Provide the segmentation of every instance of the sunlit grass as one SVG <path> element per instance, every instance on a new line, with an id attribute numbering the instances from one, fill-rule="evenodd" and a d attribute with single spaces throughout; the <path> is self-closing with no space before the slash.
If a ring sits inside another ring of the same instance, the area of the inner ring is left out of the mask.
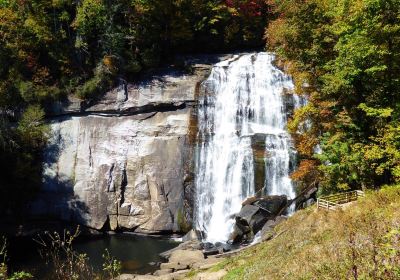
<path id="1" fill-rule="evenodd" d="M 238 256 L 229 259 L 223 264 L 228 273 L 224 279 L 380 279 L 400 279 L 400 211 L 400 186 L 386 187 L 378 192 L 368 193 L 366 197 L 345 210 L 337 211 L 317 211 L 315 207 L 300 211 L 276 228 L 276 237 L 270 241 L 258 245 L 245 251 Z"/>

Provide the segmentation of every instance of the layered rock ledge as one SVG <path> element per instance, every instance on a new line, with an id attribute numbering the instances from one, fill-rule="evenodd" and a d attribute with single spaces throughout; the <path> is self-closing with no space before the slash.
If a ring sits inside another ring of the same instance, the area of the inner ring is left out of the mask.
<path id="1" fill-rule="evenodd" d="M 97 102 L 88 103 L 72 98 L 65 102 L 56 104 L 49 108 L 49 123 L 51 127 L 51 139 L 45 153 L 43 188 L 39 197 L 31 206 L 31 215 L 35 218 L 52 218 L 75 223 L 97 230 L 125 230 L 151 234 L 186 231 L 191 224 L 193 191 L 193 167 L 194 137 L 197 131 L 195 109 L 199 85 L 208 74 L 212 65 L 218 57 L 191 60 L 190 65 L 193 71 L 189 74 L 169 69 L 164 73 L 135 84 L 123 84 L 107 93 Z"/>

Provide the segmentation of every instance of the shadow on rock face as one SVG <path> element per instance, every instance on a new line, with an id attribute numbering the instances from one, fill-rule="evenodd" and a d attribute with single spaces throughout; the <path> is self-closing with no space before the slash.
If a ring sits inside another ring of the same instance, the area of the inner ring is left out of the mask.
<path id="1" fill-rule="evenodd" d="M 61 224 L 65 223 L 67 224 L 86 225 L 90 215 L 88 206 L 79 197 L 74 194 L 73 183 L 69 180 L 58 179 L 51 178 L 51 186 L 57 185 L 54 191 L 48 190 L 44 190 L 41 194 L 30 206 L 30 219 L 33 221 L 57 221 Z"/>
<path id="2" fill-rule="evenodd" d="M 39 196 L 29 206 L 29 211 L 28 220 L 37 221 L 56 221 L 60 222 L 60 227 L 62 223 L 85 225 L 89 216 L 89 207 L 74 193 L 74 183 L 71 178 L 59 172 L 57 168 L 54 168 L 59 160 L 62 150 L 72 143 L 67 143 L 73 140 L 66 137 L 57 137 L 57 132 L 53 132 L 53 141 L 49 143 L 43 155 L 44 158 L 42 184 L 42 188 Z M 63 120 L 71 117 L 62 117 Z"/>

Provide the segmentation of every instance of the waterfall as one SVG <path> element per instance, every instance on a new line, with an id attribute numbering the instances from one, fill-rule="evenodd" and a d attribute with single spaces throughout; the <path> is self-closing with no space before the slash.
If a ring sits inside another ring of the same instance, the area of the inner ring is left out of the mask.
<path id="1" fill-rule="evenodd" d="M 273 65 L 274 56 L 269 53 L 255 53 L 235 56 L 214 66 L 209 77 L 202 85 L 203 91 L 198 111 L 199 129 L 199 136 L 196 161 L 196 199 L 195 222 L 196 227 L 206 232 L 206 240 L 211 242 L 226 241 L 233 227 L 234 221 L 231 216 L 240 211 L 242 201 L 247 197 L 259 192 L 266 194 L 284 194 L 291 198 L 295 197 L 295 192 L 289 176 L 295 157 L 295 152 L 292 148 L 290 136 L 286 130 L 288 107 L 296 107 L 300 105 L 299 98 L 291 94 L 284 94 L 286 90 L 293 90 L 293 85 L 291 79 L 281 71 Z"/>

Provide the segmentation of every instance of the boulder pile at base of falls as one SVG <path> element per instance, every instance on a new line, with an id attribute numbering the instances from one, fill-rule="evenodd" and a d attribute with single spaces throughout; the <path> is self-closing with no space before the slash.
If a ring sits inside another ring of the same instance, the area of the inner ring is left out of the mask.
<path id="1" fill-rule="evenodd" d="M 73 98 L 53 105 L 47 108 L 48 120 L 51 130 L 51 139 L 44 155 L 43 187 L 38 197 L 30 206 L 31 219 L 52 220 L 60 220 L 82 225 L 88 228 L 98 230 L 123 230 L 145 233 L 180 232 L 189 230 L 191 225 L 194 186 L 193 154 L 197 130 L 195 109 L 198 86 L 209 74 L 212 64 L 227 57 L 209 56 L 190 57 L 187 64 L 194 70 L 189 73 L 174 69 L 167 69 L 136 84 L 121 83 L 121 86 L 108 92 L 97 101 L 87 103 Z"/>
<path id="2" fill-rule="evenodd" d="M 175 248 L 160 254 L 161 258 L 168 260 L 171 253 L 177 249 L 188 250 L 201 250 L 205 256 L 221 254 L 247 246 L 254 241 L 257 234 L 261 236 L 260 240 L 264 240 L 268 239 L 270 232 L 276 225 L 288 218 L 283 216 L 293 201 L 287 199 L 286 195 L 271 195 L 260 197 L 250 197 L 243 201 L 241 211 L 231 218 L 236 221 L 229 239 L 224 242 L 217 242 L 213 243 L 206 241 L 206 233 L 199 230 L 193 229 L 182 237 L 182 242 L 179 246 Z"/>
<path id="3" fill-rule="evenodd" d="M 235 223 L 233 231 L 229 238 L 228 243 L 233 244 L 247 244 L 253 242 L 256 235 L 260 232 L 261 240 L 268 239 L 269 231 L 279 223 L 287 218 L 284 215 L 294 203 L 296 210 L 305 208 L 316 202 L 315 199 L 317 188 L 313 187 L 309 187 L 297 195 L 294 199 L 288 200 L 287 196 L 283 195 L 272 195 L 260 197 L 250 197 L 243 201 L 241 211 L 235 215 Z"/>
<path id="4" fill-rule="evenodd" d="M 268 240 L 273 237 L 275 233 L 273 229 L 280 223 L 286 220 L 286 217 L 280 215 L 289 207 L 291 203 L 284 194 L 272 196 L 254 197 L 247 198 L 242 204 L 242 209 L 235 217 L 236 222 L 235 231 L 241 231 L 234 233 L 236 236 L 235 244 L 216 242 L 215 244 L 208 242 L 204 242 L 204 233 L 194 228 L 181 238 L 183 242 L 176 247 L 160 254 L 164 262 L 160 264 L 159 270 L 150 275 L 146 275 L 147 278 L 137 275 L 122 275 L 119 279 L 123 280 L 138 279 L 186 279 L 192 270 L 196 270 L 200 271 L 209 269 L 222 262 L 226 257 L 237 254 L 253 240 L 255 233 L 262 232 L 262 241 Z M 204 278 L 205 276 L 200 273 L 198 278 L 192 279 L 219 279 L 227 272 L 220 270 L 217 278 Z"/>
<path id="5" fill-rule="evenodd" d="M 274 220 L 278 215 L 282 214 L 286 209 L 289 201 L 285 195 L 279 195 L 270 196 L 264 196 L 260 198 L 251 197 L 245 200 L 242 205 L 241 211 L 235 215 L 235 223 L 233 231 L 230 236 L 228 243 L 234 244 L 237 243 L 246 243 L 254 241 L 254 236 L 261 230 L 268 220 Z"/>

